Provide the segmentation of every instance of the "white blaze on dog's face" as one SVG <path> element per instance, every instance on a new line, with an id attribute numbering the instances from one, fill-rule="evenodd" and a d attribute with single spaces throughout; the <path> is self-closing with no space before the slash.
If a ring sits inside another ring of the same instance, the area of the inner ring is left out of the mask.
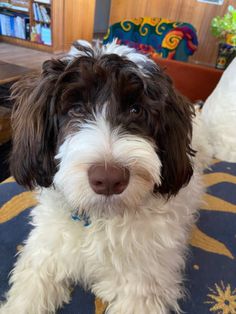
<path id="1" fill-rule="evenodd" d="M 141 205 L 147 194 L 152 193 L 155 184 L 160 184 L 161 163 L 156 151 L 155 143 L 136 135 L 128 133 L 122 126 L 112 126 L 106 114 L 106 109 L 101 112 L 99 111 L 93 114 L 93 118 L 78 124 L 75 119 L 73 133 L 69 134 L 65 141 L 59 149 L 59 153 L 56 157 L 59 161 L 59 169 L 54 178 L 54 183 L 63 193 L 74 208 L 80 208 L 86 211 L 90 210 L 90 216 L 95 212 L 100 215 L 105 213 L 111 215 L 117 213 L 122 213 L 125 209 L 134 210 Z M 104 104 L 104 110 L 109 104 Z M 78 130 L 76 132 L 76 123 Z"/>
<path id="2" fill-rule="evenodd" d="M 15 102 L 13 118 L 13 150 L 11 162 L 12 171 L 18 182 L 31 188 L 37 185 L 47 187 L 52 185 L 62 193 L 71 206 L 96 215 L 122 213 L 126 210 L 137 210 L 151 194 L 167 196 L 175 195 L 190 179 L 192 174 L 191 156 L 193 152 L 190 146 L 191 138 L 191 118 L 193 114 L 191 106 L 175 92 L 170 80 L 153 61 L 129 48 L 112 44 L 106 47 L 93 49 L 88 45 L 77 45 L 78 54 L 72 58 L 60 60 L 51 60 L 44 63 L 41 75 L 28 78 L 16 84 L 13 91 Z"/>

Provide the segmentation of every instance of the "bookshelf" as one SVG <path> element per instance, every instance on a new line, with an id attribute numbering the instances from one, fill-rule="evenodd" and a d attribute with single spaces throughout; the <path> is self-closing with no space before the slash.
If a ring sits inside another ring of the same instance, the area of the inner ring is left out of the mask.
<path id="1" fill-rule="evenodd" d="M 27 47 L 49 52 L 57 53 L 67 51 L 74 40 L 79 39 L 92 40 L 93 33 L 95 6 L 95 0 L 20 0 L 0 0 L 0 41 L 6 42 Z"/>

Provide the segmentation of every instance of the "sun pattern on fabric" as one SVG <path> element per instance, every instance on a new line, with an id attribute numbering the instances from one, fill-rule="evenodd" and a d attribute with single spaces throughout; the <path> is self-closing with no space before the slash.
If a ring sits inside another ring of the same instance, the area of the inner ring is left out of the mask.
<path id="1" fill-rule="evenodd" d="M 2 224 L 8 221 L 9 221 L 18 215 L 25 210 L 29 208 L 37 205 L 37 201 L 35 197 L 33 192 L 29 191 L 25 191 L 13 197 L 0 208 L 0 224 Z"/>
<path id="2" fill-rule="evenodd" d="M 234 257 L 230 251 L 226 246 L 225 244 L 207 235 L 201 231 L 198 227 L 194 226 L 190 242 L 191 245 L 207 252 L 223 255 L 233 260 L 234 260 Z"/>
<path id="3" fill-rule="evenodd" d="M 233 260 L 235 257 L 228 247 L 228 243 L 223 243 L 209 236 L 203 232 L 197 227 L 194 227 L 190 241 L 190 244 L 195 247 L 199 248 L 204 251 L 226 256 L 227 257 Z M 216 212 L 229 213 L 236 214 L 236 204 L 232 203 L 217 196 L 212 195 L 208 193 L 205 193 L 204 198 L 204 202 L 201 207 L 201 211 L 209 211 Z M 204 174 L 204 183 L 207 188 L 212 187 L 215 185 L 220 184 L 231 183 L 235 188 L 236 193 L 236 176 L 231 174 L 226 173 L 219 171 L 221 172 L 208 173 Z M 215 160 L 214 165 L 221 162 Z"/>
<path id="4" fill-rule="evenodd" d="M 209 288 L 210 293 L 207 295 L 208 299 L 205 303 L 210 305 L 211 306 L 209 310 L 214 313 L 221 314 L 236 314 L 236 289 L 233 290 L 229 283 L 225 288 L 225 286 L 223 282 L 220 283 L 222 284 L 215 284 L 215 289 Z"/>
<path id="5" fill-rule="evenodd" d="M 107 306 L 107 303 L 103 303 L 101 299 L 97 298 L 95 300 L 95 314 L 104 314 Z"/>

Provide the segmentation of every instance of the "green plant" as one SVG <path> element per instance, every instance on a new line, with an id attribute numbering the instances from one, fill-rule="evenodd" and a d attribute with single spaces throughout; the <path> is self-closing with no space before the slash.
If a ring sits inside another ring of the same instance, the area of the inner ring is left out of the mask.
<path id="1" fill-rule="evenodd" d="M 221 40 L 225 41 L 227 34 L 236 34 L 236 9 L 232 6 L 230 5 L 228 8 L 228 12 L 222 17 L 218 16 L 214 17 L 211 22 L 211 30 L 212 34 Z"/>

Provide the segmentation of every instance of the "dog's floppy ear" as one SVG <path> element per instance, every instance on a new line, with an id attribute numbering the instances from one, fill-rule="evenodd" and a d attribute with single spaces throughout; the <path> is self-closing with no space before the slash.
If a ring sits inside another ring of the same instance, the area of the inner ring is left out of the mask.
<path id="1" fill-rule="evenodd" d="M 18 183 L 31 188 L 38 186 L 42 186 L 46 187 L 51 185 L 56 166 L 54 159 L 58 129 L 58 119 L 55 108 L 55 104 L 53 101 L 53 94 L 56 82 L 66 66 L 66 62 L 58 60 L 51 60 L 44 62 L 41 74 L 33 74 L 23 78 L 12 86 L 12 97 L 14 104 L 12 116 L 13 142 L 13 146 L 10 161 L 11 172 Z"/>
<path id="2" fill-rule="evenodd" d="M 152 78 L 152 82 L 148 85 L 150 89 L 149 93 L 154 101 L 156 109 L 158 112 L 158 121 L 155 122 L 156 126 L 155 136 L 158 152 L 157 152 L 162 163 L 162 171 L 161 169 L 162 182 L 160 186 L 155 187 L 155 191 L 168 196 L 176 195 L 179 190 L 188 183 L 193 173 L 192 163 L 191 160 L 195 152 L 191 147 L 192 127 L 192 119 L 194 115 L 194 111 L 193 106 L 174 89 L 172 82 L 168 76 L 158 69 L 155 72 Z"/>
<path id="3" fill-rule="evenodd" d="M 192 133 L 191 114 L 192 113 L 190 104 L 185 101 L 181 96 L 172 95 L 170 103 L 166 105 L 164 117 L 159 130 L 157 142 L 158 142 L 159 152 L 162 163 L 162 183 L 159 189 L 159 193 L 166 194 L 169 196 L 174 195 L 184 186 L 188 183 L 193 173 L 191 158 L 194 154 L 194 152 L 191 148 L 191 137 Z"/>

